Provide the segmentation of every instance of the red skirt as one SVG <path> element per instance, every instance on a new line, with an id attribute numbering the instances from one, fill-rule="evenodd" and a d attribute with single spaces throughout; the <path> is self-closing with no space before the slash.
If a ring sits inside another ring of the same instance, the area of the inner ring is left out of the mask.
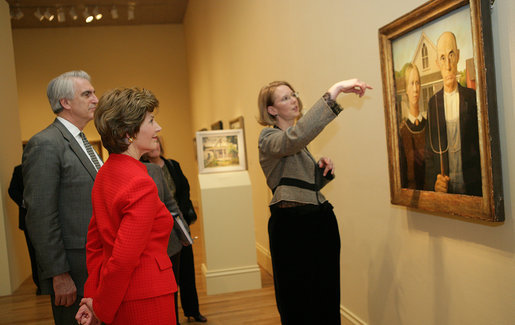
<path id="1" fill-rule="evenodd" d="M 142 325 L 146 324 L 159 325 L 176 325 L 176 320 L 174 302 L 174 294 L 169 294 L 161 296 L 138 300 L 124 301 L 120 306 L 113 322 L 112 325 Z"/>

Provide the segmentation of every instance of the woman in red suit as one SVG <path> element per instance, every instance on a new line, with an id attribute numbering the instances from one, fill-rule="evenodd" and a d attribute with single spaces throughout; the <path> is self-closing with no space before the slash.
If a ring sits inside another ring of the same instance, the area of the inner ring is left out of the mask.
<path id="1" fill-rule="evenodd" d="M 157 187 L 144 166 L 139 160 L 143 153 L 155 149 L 157 142 L 157 133 L 162 129 L 154 119 L 153 111 L 158 105 L 158 101 L 149 90 L 133 88 L 112 90 L 103 95 L 98 104 L 94 120 L 104 146 L 110 154 L 108 159 L 97 174 L 92 192 L 93 215 L 89 225 L 87 239 L 87 267 L 89 276 L 85 286 L 85 296 L 76 317 L 79 324 L 93 324 L 101 322 L 108 324 L 175 324 L 174 294 L 177 290 L 171 263 L 167 253 L 167 246 L 173 224 L 171 214 L 159 199 Z"/>

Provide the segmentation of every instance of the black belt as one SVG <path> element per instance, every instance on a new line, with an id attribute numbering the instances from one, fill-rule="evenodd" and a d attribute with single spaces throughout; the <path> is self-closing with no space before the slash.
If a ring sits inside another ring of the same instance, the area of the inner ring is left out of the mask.
<path id="1" fill-rule="evenodd" d="M 280 186 L 284 185 L 296 187 L 306 189 L 313 191 L 320 191 L 319 187 L 315 184 L 310 183 L 297 179 L 285 177 L 284 177 L 282 178 L 281 178 L 278 184 L 275 188 L 272 189 L 272 193 L 275 193 L 275 190 Z"/>

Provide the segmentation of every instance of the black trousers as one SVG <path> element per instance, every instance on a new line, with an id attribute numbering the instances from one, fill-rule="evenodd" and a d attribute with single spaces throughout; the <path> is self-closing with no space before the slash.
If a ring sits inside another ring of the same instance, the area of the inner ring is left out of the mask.
<path id="1" fill-rule="evenodd" d="M 55 325 L 73 325 L 78 323 L 75 319 L 75 316 L 79 309 L 79 304 L 83 297 L 78 295 L 76 301 L 72 305 L 68 307 L 62 306 L 55 306 L 55 295 L 51 294 L 50 296 L 52 309 L 54 320 Z"/>
<path id="2" fill-rule="evenodd" d="M 271 207 L 271 215 L 268 225 L 270 248 L 272 261 L 276 300 L 281 319 L 282 325 L 318 324 L 341 325 L 340 306 L 340 239 L 337 221 L 333 211 L 332 205 L 327 202 L 321 205 L 311 205 L 289 208 Z"/>
<path id="3" fill-rule="evenodd" d="M 176 320 L 176 323 L 179 324 L 178 307 L 178 294 L 179 290 L 180 274 L 180 258 L 181 252 L 178 253 L 172 256 L 169 256 L 171 261 L 175 279 L 177 284 L 177 290 L 174 294 L 174 304 Z"/>
<path id="4" fill-rule="evenodd" d="M 180 254 L 180 277 L 179 281 L 181 305 L 185 316 L 196 316 L 200 314 L 199 307 L 199 303 L 195 279 L 195 274 L 194 259 L 192 245 L 183 247 Z"/>

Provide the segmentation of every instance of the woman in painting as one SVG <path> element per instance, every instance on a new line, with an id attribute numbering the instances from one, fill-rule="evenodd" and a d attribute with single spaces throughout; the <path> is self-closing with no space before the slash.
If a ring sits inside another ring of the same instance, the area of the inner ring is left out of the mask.
<path id="1" fill-rule="evenodd" d="M 405 71 L 405 75 L 406 93 L 408 101 L 408 117 L 402 121 L 400 128 L 400 143 L 401 187 L 406 188 L 422 190 L 424 188 L 425 168 L 425 132 L 427 121 L 420 112 L 419 104 L 420 92 L 420 77 L 418 69 L 416 65 L 410 63 Z"/>
<path id="2" fill-rule="evenodd" d="M 169 211 L 159 198 L 156 185 L 139 159 L 144 153 L 157 148 L 157 133 L 162 129 L 154 118 L 153 110 L 158 106 L 158 101 L 149 90 L 134 88 L 121 88 L 106 92 L 99 100 L 94 117 L 95 125 L 105 147 L 110 154 L 108 159 L 97 174 L 92 191 L 93 214 L 88 228 L 87 241 L 87 270 L 89 276 L 85 285 L 85 294 L 76 318 L 79 324 L 156 324 L 176 325 L 174 306 L 174 294 L 177 290 L 171 262 L 167 254 L 167 248 L 173 224 L 173 219 Z"/>
<path id="3" fill-rule="evenodd" d="M 370 87 L 365 83 L 356 79 L 337 82 L 322 96 L 306 114 L 302 116 L 302 103 L 294 89 L 289 83 L 282 81 L 272 82 L 261 89 L 258 99 L 259 123 L 270 127 L 262 130 L 258 142 L 260 163 L 268 185 L 274 194 L 270 204 L 271 216 L 268 223 L 269 239 L 277 306 L 280 314 L 282 324 L 340 324 L 340 237 L 336 218 L 332 206 L 319 191 L 334 177 L 334 169 L 332 160 L 324 157 L 317 161 L 305 147 L 343 110 L 335 100 L 339 93 L 357 93 L 361 98 Z"/>

